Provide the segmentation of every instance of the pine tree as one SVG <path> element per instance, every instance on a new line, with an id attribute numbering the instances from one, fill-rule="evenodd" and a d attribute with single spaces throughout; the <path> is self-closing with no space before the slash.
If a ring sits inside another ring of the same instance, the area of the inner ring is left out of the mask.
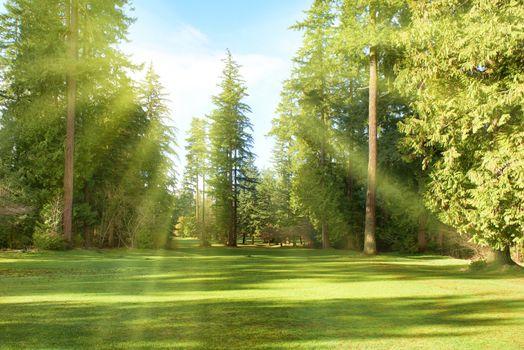
<path id="1" fill-rule="evenodd" d="M 398 81 L 399 89 L 412 98 L 415 111 L 404 123 L 402 129 L 406 134 L 405 144 L 411 148 L 411 152 L 421 157 L 423 166 L 430 171 L 425 202 L 444 222 L 478 243 L 489 246 L 501 252 L 501 262 L 511 263 L 510 247 L 524 241 L 524 210 L 524 176 L 524 138 L 522 102 L 524 98 L 524 58 L 522 23 L 524 9 L 518 1 L 453 1 L 411 3 L 414 15 L 412 30 L 404 41 L 407 50 Z"/>
<path id="2" fill-rule="evenodd" d="M 66 240 L 70 246 L 72 238 L 73 212 L 74 168 L 74 157 L 76 98 L 76 88 L 77 84 L 76 73 L 76 66 L 78 58 L 78 0 L 66 0 L 65 9 L 65 15 L 67 30 L 67 57 L 69 61 L 69 67 L 67 73 L 66 91 L 67 105 L 65 153 L 64 178 L 64 203 L 63 226 L 65 240 Z"/>
<path id="3" fill-rule="evenodd" d="M 74 0 L 78 8 L 76 50 L 63 38 L 75 38 L 69 27 L 68 11 L 65 6 L 73 1 L 37 0 L 33 1 L 11 0 L 5 4 L 7 13 L 0 18 L 0 25 L 2 69 L 3 112 L 0 116 L 0 164 L 2 178 L 19 179 L 17 184 L 31 200 L 29 204 L 34 210 L 21 231 L 30 237 L 38 222 L 45 222 L 46 208 L 55 203 L 55 198 L 62 195 L 65 163 L 64 141 L 66 137 L 66 116 L 74 117 L 75 139 L 69 138 L 69 146 L 74 145 L 74 182 L 73 193 L 75 198 L 72 230 L 77 239 L 94 240 L 101 246 L 132 245 L 138 225 L 132 225 L 139 219 L 140 207 L 147 205 L 156 206 L 161 199 L 167 202 L 171 178 L 165 156 L 172 146 L 169 131 L 142 103 L 134 84 L 127 72 L 136 68 L 118 48 L 118 43 L 126 39 L 127 30 L 132 20 L 126 13 L 128 2 L 120 0 Z M 73 124 L 69 118 L 69 131 Z"/>
<path id="4" fill-rule="evenodd" d="M 252 127 L 247 115 L 250 111 L 250 107 L 241 101 L 247 96 L 246 88 L 239 71 L 240 66 L 233 60 L 231 54 L 228 49 L 220 85 L 222 90 L 219 95 L 212 97 L 216 108 L 210 115 L 211 166 L 213 173 L 211 181 L 217 212 L 217 218 L 223 230 L 227 235 L 227 245 L 233 247 L 237 245 L 238 210 L 238 199 L 241 183 L 247 179 L 244 166 L 253 156 L 251 150 L 253 140 L 250 133 Z"/>
<path id="5" fill-rule="evenodd" d="M 290 199 L 297 211 L 303 213 L 319 232 L 323 248 L 329 248 L 332 239 L 338 239 L 347 224 L 340 205 L 343 201 L 343 183 L 340 179 L 341 168 L 336 150 L 335 133 L 336 109 L 339 87 L 343 83 L 339 69 L 339 58 L 334 50 L 334 42 L 336 31 L 337 10 L 333 1 L 317 0 L 307 12 L 307 17 L 292 28 L 304 31 L 304 41 L 294 60 L 294 67 L 290 79 L 285 83 L 278 112 L 280 116 L 274 120 L 272 134 L 277 137 L 277 149 L 275 155 L 280 169 L 293 174 L 289 180 L 291 187 Z"/>
<path id="6" fill-rule="evenodd" d="M 194 193 L 195 220 L 196 219 L 198 232 L 201 238 L 201 243 L 204 247 L 209 245 L 209 240 L 207 236 L 206 225 L 206 183 L 209 164 L 208 165 L 209 153 L 208 146 L 207 123 L 205 119 L 193 118 L 191 124 L 187 139 L 186 152 L 185 184 L 188 189 Z"/>
<path id="7" fill-rule="evenodd" d="M 406 2 L 402 0 L 389 0 L 379 2 L 375 0 L 366 0 L 352 1 L 348 0 L 343 2 L 342 9 L 342 34 L 340 38 L 340 44 L 351 57 L 354 65 L 358 67 L 367 57 L 369 77 L 368 113 L 369 117 L 367 129 L 368 139 L 368 159 L 367 182 L 366 210 L 365 215 L 364 254 L 376 254 L 376 208 L 377 186 L 377 161 L 378 157 L 377 144 L 377 136 L 380 120 L 379 111 L 384 110 L 389 112 L 394 108 L 381 108 L 380 104 L 389 107 L 386 102 L 379 101 L 380 84 L 386 88 L 388 93 L 393 90 L 389 82 L 393 73 L 392 67 L 398 55 L 398 46 L 396 38 L 409 20 L 409 13 Z M 387 69 L 380 69 L 381 64 Z M 351 87 L 349 93 L 353 94 Z"/>

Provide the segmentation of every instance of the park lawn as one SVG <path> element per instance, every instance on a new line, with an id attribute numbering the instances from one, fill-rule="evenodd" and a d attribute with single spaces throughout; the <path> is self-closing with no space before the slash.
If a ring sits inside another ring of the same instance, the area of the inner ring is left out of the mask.
<path id="1" fill-rule="evenodd" d="M 0 349 L 464 349 L 524 349 L 524 276 L 520 271 L 492 272 L 471 272 L 467 270 L 467 261 L 435 256 L 380 255 L 376 257 L 366 257 L 346 251 L 328 250 L 245 248 L 230 249 L 221 247 L 201 249 L 184 240 L 178 249 L 171 251 L 82 250 L 33 253 L 0 252 Z"/>

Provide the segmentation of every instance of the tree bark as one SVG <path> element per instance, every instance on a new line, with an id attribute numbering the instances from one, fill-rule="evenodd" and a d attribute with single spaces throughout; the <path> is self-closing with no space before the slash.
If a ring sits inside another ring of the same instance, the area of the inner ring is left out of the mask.
<path id="1" fill-rule="evenodd" d="M 330 247 L 329 236 L 329 229 L 327 221 L 325 215 L 322 215 L 321 220 L 321 229 L 322 249 L 326 249 Z M 320 154 L 320 165 L 323 170 L 326 166 L 326 152 L 325 137 L 323 137 L 321 145 Z M 324 110 L 322 117 L 325 128 L 327 132 L 328 124 L 328 117 L 326 112 Z M 325 188 L 324 178 L 322 178 L 322 186 Z"/>
<path id="2" fill-rule="evenodd" d="M 495 263 L 502 265 L 517 265 L 517 263 L 516 262 L 512 260 L 511 256 L 510 247 L 508 246 L 501 251 L 498 250 L 494 251 L 495 261 Z"/>
<path id="3" fill-rule="evenodd" d="M 205 172 L 202 176 L 202 182 L 203 180 L 202 189 L 202 245 L 205 247 L 210 246 L 209 241 L 207 235 L 207 230 L 205 216 Z"/>
<path id="4" fill-rule="evenodd" d="M 324 217 L 322 220 L 322 248 L 325 249 L 330 248 L 329 233 L 328 225 Z"/>
<path id="5" fill-rule="evenodd" d="M 74 155 L 75 123 L 76 99 L 77 82 L 76 77 L 76 70 L 75 66 L 77 61 L 78 51 L 77 47 L 78 43 L 78 5 L 77 0 L 66 0 L 66 19 L 69 32 L 67 38 L 67 54 L 70 66 L 67 73 L 67 105 L 66 128 L 65 156 L 64 171 L 64 202 L 63 229 L 64 238 L 69 246 L 72 244 L 73 208 Z"/>
<path id="6" fill-rule="evenodd" d="M 229 165 L 228 169 L 229 177 L 229 182 L 228 186 L 230 191 L 228 201 L 229 212 L 228 243 L 227 245 L 230 247 L 236 247 L 236 210 L 235 206 L 236 196 L 236 170 L 233 157 L 235 151 L 229 151 Z"/>
<path id="7" fill-rule="evenodd" d="M 90 225 L 85 219 L 83 224 L 84 232 L 84 244 L 85 248 L 90 248 L 92 244 L 91 229 Z M 89 199 L 90 201 L 88 182 L 86 181 L 84 185 L 83 191 L 84 193 L 84 201 L 85 203 L 89 203 Z"/>
<path id="8" fill-rule="evenodd" d="M 426 229 L 427 218 L 425 213 L 421 213 L 419 217 L 419 224 L 417 236 L 417 240 L 418 252 L 421 253 L 425 252 L 427 248 L 427 244 Z"/>
<path id="9" fill-rule="evenodd" d="M 370 68 L 369 91 L 369 150 L 368 173 L 368 186 L 366 202 L 365 230 L 364 249 L 364 254 L 372 255 L 376 254 L 376 241 L 375 237 L 376 225 L 376 179 L 377 157 L 377 95 L 378 91 L 377 80 L 377 55 L 375 46 L 370 46 Z M 372 28 L 375 29 L 376 15 L 376 3 L 373 1 L 370 11 L 370 23 Z"/>

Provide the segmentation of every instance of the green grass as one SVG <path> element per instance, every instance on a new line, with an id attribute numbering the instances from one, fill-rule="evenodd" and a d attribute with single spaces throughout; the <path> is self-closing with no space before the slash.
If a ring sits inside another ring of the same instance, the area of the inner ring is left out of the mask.
<path id="1" fill-rule="evenodd" d="M 501 273 L 467 271 L 467 262 L 443 257 L 386 255 L 369 258 L 345 251 L 328 250 L 243 248 L 231 249 L 217 247 L 202 249 L 192 246 L 190 241 L 182 241 L 180 248 L 174 251 L 84 251 L 29 253 L 0 252 L 0 349 L 369 349 L 524 349 L 524 276 L 518 270 Z"/>

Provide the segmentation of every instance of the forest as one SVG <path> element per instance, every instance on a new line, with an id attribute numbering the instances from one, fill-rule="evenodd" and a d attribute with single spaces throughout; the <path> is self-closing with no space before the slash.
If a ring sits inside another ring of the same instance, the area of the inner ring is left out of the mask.
<path id="1" fill-rule="evenodd" d="M 302 32 L 303 43 L 293 59 L 293 68 L 281 89 L 281 100 L 272 121 L 273 165 L 270 169 L 256 169 L 249 106 L 243 101 L 249 92 L 233 55 L 227 50 L 220 85 L 221 92 L 212 99 L 215 109 L 192 121 L 188 135 L 177 135 L 185 144 L 185 169 L 176 168 L 176 130 L 170 126 L 167 97 L 153 66 L 135 66 L 119 48 L 133 22 L 127 1 L 8 1 L 0 25 L 2 82 L 0 128 L 0 245 L 5 248 L 124 247 L 153 248 L 170 247 L 173 235 L 199 237 L 204 247 L 213 242 L 234 246 L 247 241 L 363 250 L 365 254 L 394 251 L 414 253 L 428 251 L 468 258 L 490 246 L 507 263 L 520 258 L 524 240 L 524 98 L 522 4 L 518 1 L 382 1 L 316 1 L 290 29 Z M 136 81 L 129 72 L 146 69 L 144 81 Z"/>
<path id="2" fill-rule="evenodd" d="M 257 167 L 248 87 L 234 49 L 224 48 L 217 95 L 210 97 L 214 108 L 204 115 L 195 116 L 187 133 L 177 132 L 177 111 L 169 109 L 169 96 L 153 63 L 135 64 L 123 48 L 135 19 L 131 0 L 6 0 L 0 18 L 0 277 L 0 303 L 8 315 L 0 317 L 0 348 L 162 348 L 243 349 L 395 348 L 390 341 L 407 348 L 522 348 L 523 291 L 522 266 L 524 259 L 524 3 L 520 0 L 312 0 L 288 30 L 299 32 L 303 41 L 292 59 L 292 68 L 280 86 L 280 103 L 271 118 L 272 159 L 270 168 Z M 33 327 L 26 323 L 27 317 L 35 317 Z"/>

